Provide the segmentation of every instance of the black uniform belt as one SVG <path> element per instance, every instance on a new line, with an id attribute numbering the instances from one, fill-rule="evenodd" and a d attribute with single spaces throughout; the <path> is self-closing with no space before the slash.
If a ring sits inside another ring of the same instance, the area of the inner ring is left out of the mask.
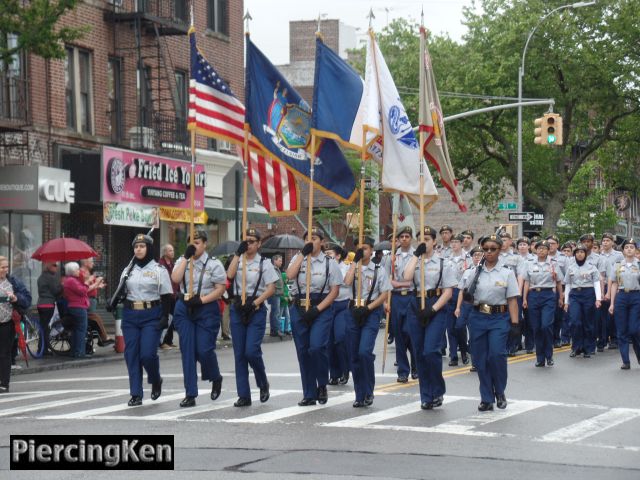
<path id="1" fill-rule="evenodd" d="M 435 289 L 430 289 L 425 291 L 425 294 L 426 298 L 432 298 L 441 295 L 442 291 L 439 287 Z M 415 292 L 416 297 L 419 297 L 421 294 L 417 289 Z"/>
<path id="2" fill-rule="evenodd" d="M 544 291 L 552 291 L 553 289 L 553 287 L 534 287 L 529 290 L 531 291 L 539 292 Z"/>
<path id="3" fill-rule="evenodd" d="M 135 310 L 144 310 L 153 308 L 161 304 L 160 300 L 144 301 L 138 301 L 124 300 L 124 307 Z"/>
<path id="4" fill-rule="evenodd" d="M 395 290 L 391 292 L 393 293 L 391 294 L 396 295 L 404 296 L 411 295 L 415 293 L 415 291 L 411 290 Z"/>
<path id="5" fill-rule="evenodd" d="M 473 307 L 481 313 L 489 314 L 502 313 L 506 313 L 508 310 L 508 305 L 490 305 L 481 303 Z"/>
<path id="6" fill-rule="evenodd" d="M 640 292 L 640 290 L 634 289 L 621 289 L 617 291 L 620 293 L 635 293 Z"/>
<path id="7" fill-rule="evenodd" d="M 576 291 L 587 291 L 594 290 L 594 287 L 573 287 L 572 286 L 571 291 L 575 290 Z"/>

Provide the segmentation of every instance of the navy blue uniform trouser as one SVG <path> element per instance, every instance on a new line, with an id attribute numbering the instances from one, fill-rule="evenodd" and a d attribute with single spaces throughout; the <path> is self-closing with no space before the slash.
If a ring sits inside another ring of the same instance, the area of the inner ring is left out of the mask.
<path id="1" fill-rule="evenodd" d="M 244 398 L 251 398 L 249 379 L 249 365 L 253 370 L 258 388 L 264 388 L 267 384 L 267 377 L 261 347 L 266 328 L 266 308 L 264 304 L 251 316 L 249 323 L 245 325 L 241 320 L 235 305 L 230 306 L 230 326 L 234 353 L 236 384 L 238 396 Z"/>
<path id="2" fill-rule="evenodd" d="M 454 287 L 452 298 L 447 304 L 445 308 L 447 319 L 447 331 L 446 329 L 449 345 L 449 356 L 451 360 L 458 360 L 458 347 L 463 355 L 467 353 L 467 336 L 466 325 L 462 328 L 458 328 L 458 320 L 455 316 L 455 312 L 459 291 L 460 290 Z"/>
<path id="3" fill-rule="evenodd" d="M 442 362 L 441 347 L 442 337 L 446 329 L 446 315 L 445 308 L 438 311 L 427 327 L 423 327 L 416 315 L 420 302 L 419 298 L 413 297 L 413 308 L 409 309 L 410 313 L 408 317 L 410 335 L 416 356 L 421 402 L 431 402 L 436 398 L 444 395 L 446 391 L 445 382 L 442 373 Z M 439 297 L 425 298 L 425 308 L 433 307 Z"/>
<path id="4" fill-rule="evenodd" d="M 618 338 L 618 346 L 623 363 L 630 363 L 629 356 L 629 343 L 632 343 L 638 361 L 640 364 L 640 291 L 628 292 L 618 291 L 615 298 L 614 311 L 614 316 Z"/>
<path id="5" fill-rule="evenodd" d="M 157 352 L 161 331 L 158 327 L 162 309 L 161 305 L 150 309 L 142 310 L 135 310 L 128 308 L 123 308 L 122 329 L 125 345 L 124 357 L 126 362 L 129 378 L 130 395 L 143 397 L 142 376 L 143 367 L 147 373 L 148 384 L 160 382 L 159 358 Z"/>
<path id="6" fill-rule="evenodd" d="M 348 319 L 350 318 L 350 312 L 348 308 L 349 300 L 343 300 L 339 301 L 334 301 L 332 305 L 333 311 L 333 324 L 330 330 L 330 335 L 328 347 L 329 362 L 330 378 L 337 379 L 349 373 L 349 364 L 347 348 L 345 338 Z"/>
<path id="7" fill-rule="evenodd" d="M 547 359 L 551 359 L 553 355 L 554 335 L 554 324 L 557 301 L 557 294 L 553 290 L 539 291 L 533 289 L 528 292 L 528 312 L 529 318 L 534 334 L 535 341 L 536 357 L 538 362 L 543 362 Z"/>
<path id="8" fill-rule="evenodd" d="M 408 323 L 409 312 L 414 308 L 415 296 L 412 292 L 406 295 L 402 295 L 398 293 L 392 293 L 391 304 L 391 324 L 393 328 L 393 334 L 395 341 L 395 352 L 397 367 L 397 375 L 407 377 L 409 376 L 411 369 L 408 354 L 409 352 L 412 358 L 415 358 L 414 350 L 412 345 Z"/>
<path id="9" fill-rule="evenodd" d="M 364 401 L 365 397 L 373 395 L 373 391 L 375 386 L 375 372 L 374 368 L 375 354 L 373 353 L 379 328 L 380 315 L 377 309 L 369 314 L 363 326 L 358 326 L 349 311 L 346 333 L 350 364 L 353 376 L 355 395 L 356 401 Z"/>
<path id="10" fill-rule="evenodd" d="M 521 347 L 522 336 L 508 336 L 506 342 L 507 340 L 507 349 L 509 353 L 516 353 Z M 517 299 L 518 305 L 518 316 L 519 322 L 523 318 L 523 314 L 522 297 L 518 295 Z M 531 347 L 533 344 L 531 342 Z"/>
<path id="11" fill-rule="evenodd" d="M 588 288 L 580 290 L 572 288 L 569 294 L 569 306 L 568 311 L 569 315 L 573 341 L 572 348 L 575 351 L 582 350 L 586 353 L 591 354 L 595 352 L 595 334 L 594 336 L 596 310 L 595 305 L 596 298 L 594 288 Z"/>
<path id="12" fill-rule="evenodd" d="M 507 356 L 506 347 L 510 329 L 510 317 L 509 313 L 484 314 L 473 308 L 470 313 L 469 318 L 472 356 L 477 369 L 480 385 L 481 402 L 494 403 L 496 395 L 501 395 L 505 393 L 507 382 Z"/>
<path id="13" fill-rule="evenodd" d="M 292 329 L 300 370 L 303 392 L 303 398 L 310 399 L 317 399 L 317 387 L 325 386 L 328 382 L 328 344 L 333 314 L 332 307 L 325 308 L 309 327 L 302 320 L 301 314 L 305 309 L 292 304 L 290 311 Z"/>
<path id="14" fill-rule="evenodd" d="M 187 305 L 181 300 L 177 301 L 174 316 L 174 323 L 179 336 L 185 390 L 187 396 L 198 397 L 197 374 L 196 362 L 200 362 L 202 380 L 216 381 L 222 378 L 219 368 L 215 350 L 216 346 L 216 341 L 220 327 L 221 316 L 217 301 L 205 304 L 197 308 L 192 316 L 188 315 Z"/>

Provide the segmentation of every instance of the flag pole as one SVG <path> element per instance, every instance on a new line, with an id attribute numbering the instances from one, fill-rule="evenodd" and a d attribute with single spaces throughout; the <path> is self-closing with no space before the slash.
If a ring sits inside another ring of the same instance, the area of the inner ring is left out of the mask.
<path id="1" fill-rule="evenodd" d="M 250 161 L 249 142 L 249 126 L 246 122 L 244 125 L 244 142 L 243 159 L 244 163 L 243 170 L 243 200 L 242 223 L 242 241 L 246 240 L 247 223 L 248 181 L 248 162 Z M 246 289 L 247 263 L 246 252 L 243 253 L 242 276 L 242 292 L 241 297 L 242 305 L 244 305 L 246 301 Z"/>
<path id="2" fill-rule="evenodd" d="M 364 240 L 364 192 L 365 188 L 366 158 L 366 151 L 365 147 L 366 143 L 366 134 L 367 130 L 365 125 L 362 129 L 362 139 L 361 162 L 360 177 L 359 200 L 359 223 L 358 248 L 362 248 Z M 357 281 L 356 300 L 356 306 L 361 306 L 362 294 L 361 295 L 362 279 L 362 274 L 361 270 L 362 262 L 362 258 L 359 263 L 361 264 L 356 266 Z"/>
<path id="3" fill-rule="evenodd" d="M 390 319 L 392 294 L 390 290 L 387 295 L 388 308 L 386 314 L 385 334 L 384 338 L 383 347 L 382 372 L 384 375 L 385 370 L 386 360 L 388 346 L 387 337 L 388 339 Z M 391 279 L 393 280 L 395 276 L 395 262 L 396 244 L 397 226 L 398 214 L 395 210 L 392 217 L 393 225 L 392 229 L 391 252 Z"/>
<path id="4" fill-rule="evenodd" d="M 419 145 L 420 151 L 418 156 L 419 164 L 419 179 L 420 183 L 419 188 L 419 200 L 420 232 L 420 242 L 424 243 L 424 182 L 424 163 L 423 159 L 424 145 L 425 140 L 424 133 L 420 128 L 419 135 Z M 420 298 L 421 310 L 425 309 L 425 287 L 424 268 L 424 253 L 420 259 L 420 282 L 421 286 L 420 291 Z M 421 11 L 421 28 L 424 28 L 424 10 Z M 424 69 L 421 68 L 420 75 L 424 75 Z M 420 98 L 421 103 L 424 99 Z"/>
<path id="5" fill-rule="evenodd" d="M 194 243 L 195 228 L 194 224 L 195 216 L 195 174 L 196 152 L 196 132 L 194 128 L 191 132 L 191 164 L 190 187 L 190 204 L 191 214 L 189 234 L 190 234 L 190 243 Z M 193 294 L 193 289 L 194 273 L 193 262 L 194 258 L 192 255 L 189 260 L 189 286 L 188 291 L 189 299 Z"/>
<path id="6" fill-rule="evenodd" d="M 315 131 L 312 129 L 311 136 L 311 151 L 310 155 L 309 186 L 308 215 L 307 243 L 312 241 L 313 212 L 314 190 L 314 178 L 315 152 L 316 138 Z M 305 309 L 308 311 L 310 302 L 311 276 L 311 254 L 308 254 L 306 261 L 306 291 L 305 295 L 306 305 Z"/>

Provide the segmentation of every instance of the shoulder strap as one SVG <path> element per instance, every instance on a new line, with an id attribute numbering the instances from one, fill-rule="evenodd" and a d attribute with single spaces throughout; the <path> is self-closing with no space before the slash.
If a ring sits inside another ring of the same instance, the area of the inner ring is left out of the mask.
<path id="1" fill-rule="evenodd" d="M 371 286 L 366 302 L 367 305 L 371 302 L 373 290 L 374 290 L 377 282 L 377 279 L 379 266 L 380 265 L 376 264 L 374 270 L 374 275 Z"/>
<path id="2" fill-rule="evenodd" d="M 210 258 L 208 257 L 207 257 L 201 271 L 198 284 L 197 295 L 199 296 L 201 292 L 204 274 L 206 269 L 206 266 Z"/>
<path id="3" fill-rule="evenodd" d="M 441 257 L 440 260 L 440 268 L 438 281 L 436 285 L 436 288 L 439 288 L 440 286 L 443 274 L 444 258 Z"/>
<path id="4" fill-rule="evenodd" d="M 322 295 L 323 294 L 328 282 L 330 265 L 330 259 L 327 255 L 326 258 L 326 262 L 325 281 L 321 290 L 320 295 Z"/>
<path id="5" fill-rule="evenodd" d="M 260 283 L 262 279 L 263 273 L 263 262 L 265 257 L 261 257 L 259 264 L 259 274 L 252 296 L 255 298 L 259 288 Z"/>

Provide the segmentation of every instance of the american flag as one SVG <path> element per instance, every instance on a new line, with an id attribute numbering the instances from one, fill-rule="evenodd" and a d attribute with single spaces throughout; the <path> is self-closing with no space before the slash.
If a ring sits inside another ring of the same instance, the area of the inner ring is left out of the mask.
<path id="1" fill-rule="evenodd" d="M 191 54 L 191 73 L 189 91 L 189 105 L 188 128 L 204 136 L 228 141 L 242 147 L 244 143 L 244 129 L 245 107 L 233 93 L 229 86 L 203 56 L 197 47 L 195 32 L 192 28 L 190 32 Z M 296 180 L 292 172 L 279 162 L 256 152 L 258 146 L 250 144 L 250 159 L 248 167 L 248 176 L 264 208 L 272 215 L 291 215 L 298 212 L 298 196 Z M 242 148 L 237 149 L 242 155 Z"/>

